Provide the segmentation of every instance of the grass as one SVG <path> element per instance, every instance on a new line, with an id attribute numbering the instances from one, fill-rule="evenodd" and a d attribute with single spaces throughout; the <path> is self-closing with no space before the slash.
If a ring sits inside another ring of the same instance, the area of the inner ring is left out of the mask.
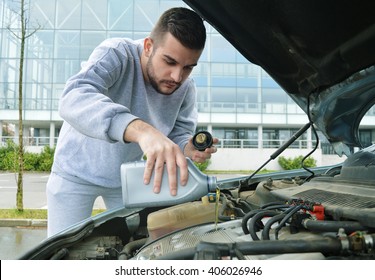
<path id="1" fill-rule="evenodd" d="M 0 209 L 0 219 L 47 219 L 47 210 L 45 209 L 24 209 L 23 211 L 19 211 L 16 209 Z M 102 212 L 106 210 L 102 209 L 94 209 L 92 213 L 93 216 Z"/>

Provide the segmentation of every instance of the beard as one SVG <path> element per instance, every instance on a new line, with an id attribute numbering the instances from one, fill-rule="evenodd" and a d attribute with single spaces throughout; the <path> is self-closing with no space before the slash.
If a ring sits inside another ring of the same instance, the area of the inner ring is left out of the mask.
<path id="1" fill-rule="evenodd" d="M 176 90 L 180 87 L 181 83 L 177 83 L 171 80 L 158 80 L 156 76 L 154 67 L 152 62 L 153 60 L 154 53 L 152 53 L 147 63 L 146 68 L 146 72 L 149 82 L 154 89 L 159 93 L 165 95 L 169 95 L 176 91 Z M 164 83 L 167 84 L 172 85 L 172 84 L 176 86 L 173 90 L 163 90 L 160 85 Z"/>

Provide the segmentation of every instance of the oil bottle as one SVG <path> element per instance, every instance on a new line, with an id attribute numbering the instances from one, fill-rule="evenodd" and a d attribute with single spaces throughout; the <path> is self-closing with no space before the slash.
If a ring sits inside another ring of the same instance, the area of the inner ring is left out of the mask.
<path id="1" fill-rule="evenodd" d="M 184 186 L 180 185 L 180 175 L 178 170 L 177 173 L 177 195 L 173 196 L 170 193 L 167 171 L 166 167 L 164 168 L 162 180 L 161 189 L 159 193 L 154 193 L 152 183 L 145 185 L 143 182 L 143 177 L 146 161 L 139 161 L 127 163 L 123 163 L 121 166 L 121 180 L 123 197 L 123 201 L 125 208 L 132 208 L 155 207 L 168 206 L 197 200 L 211 192 L 215 192 L 217 187 L 217 180 L 215 176 L 209 176 L 203 173 L 196 167 L 191 159 L 187 158 L 189 175 L 187 184 Z M 153 174 L 150 182 L 153 182 Z"/>

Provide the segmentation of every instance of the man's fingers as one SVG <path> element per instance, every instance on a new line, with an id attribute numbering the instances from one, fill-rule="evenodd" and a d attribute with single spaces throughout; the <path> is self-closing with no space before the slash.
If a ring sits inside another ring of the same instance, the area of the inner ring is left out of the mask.
<path id="1" fill-rule="evenodd" d="M 163 175 L 165 167 L 166 169 L 170 194 L 174 196 L 177 194 L 178 182 L 178 170 L 180 174 L 180 182 L 179 182 L 182 186 L 186 185 L 188 179 L 188 175 L 187 162 L 183 156 L 182 159 L 179 159 L 178 163 L 173 159 L 169 159 L 164 165 L 164 161 L 156 160 L 153 165 L 153 161 L 147 162 L 144 175 L 144 182 L 150 182 L 152 174 L 154 174 L 153 181 L 153 189 L 154 193 L 159 193 L 163 182 Z"/>
<path id="2" fill-rule="evenodd" d="M 177 194 L 177 168 L 176 163 L 174 160 L 169 160 L 171 161 L 167 162 L 168 181 L 169 182 L 170 194 L 174 196 Z"/>
<path id="3" fill-rule="evenodd" d="M 154 168 L 155 160 L 151 158 L 147 158 L 147 159 L 145 167 L 143 181 L 144 179 L 144 184 L 146 184 L 146 185 L 150 183 L 151 178 Z"/>
<path id="4" fill-rule="evenodd" d="M 164 161 L 162 160 L 157 160 L 154 167 L 154 177 L 153 186 L 153 190 L 155 193 L 159 193 L 161 188 L 162 181 L 163 175 L 164 165 Z"/>
<path id="5" fill-rule="evenodd" d="M 164 136 L 151 146 L 146 141 L 146 145 L 141 145 L 142 149 L 147 156 L 147 159 L 143 179 L 145 184 L 149 184 L 152 179 L 153 189 L 154 193 L 160 193 L 162 185 L 168 185 L 171 195 L 176 195 L 177 191 L 178 185 L 186 185 L 188 178 L 187 162 L 184 154 L 180 150 L 178 146 Z M 164 178 L 166 182 L 163 183 L 163 174 L 167 172 L 167 176 Z M 180 173 L 180 180 L 178 183 L 178 173 Z"/>
<path id="6" fill-rule="evenodd" d="M 179 161 L 178 165 L 180 173 L 180 183 L 183 187 L 184 186 L 187 184 L 188 180 L 188 167 L 187 162 L 185 157 L 184 157 Z"/>

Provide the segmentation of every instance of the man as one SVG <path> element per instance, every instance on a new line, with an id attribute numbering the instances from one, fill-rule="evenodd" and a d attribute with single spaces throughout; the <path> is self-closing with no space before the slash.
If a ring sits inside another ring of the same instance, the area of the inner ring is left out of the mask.
<path id="1" fill-rule="evenodd" d="M 202 19 L 194 12 L 185 8 L 173 8 L 163 13 L 149 37 L 137 41 L 121 38 L 107 39 L 95 49 L 79 73 L 68 80 L 60 101 L 59 112 L 64 121 L 56 148 L 53 167 L 47 186 L 48 216 L 48 237 L 86 218 L 90 217 L 95 199 L 101 195 L 108 210 L 122 205 L 122 196 L 120 174 L 120 167 L 123 162 L 139 160 L 146 154 L 147 160 L 143 179 L 145 184 L 153 184 L 154 193 L 160 191 L 163 168 L 167 168 L 171 196 L 177 194 L 177 169 L 180 170 L 180 184 L 185 185 L 188 179 L 186 156 L 197 162 L 204 162 L 218 149 L 214 146 L 201 152 L 194 149 L 191 138 L 196 128 L 197 119 L 195 83 L 188 77 L 204 49 L 206 33 Z M 214 138 L 214 144 L 218 142 L 218 138 Z M 154 180 L 150 182 L 153 172 Z"/>

